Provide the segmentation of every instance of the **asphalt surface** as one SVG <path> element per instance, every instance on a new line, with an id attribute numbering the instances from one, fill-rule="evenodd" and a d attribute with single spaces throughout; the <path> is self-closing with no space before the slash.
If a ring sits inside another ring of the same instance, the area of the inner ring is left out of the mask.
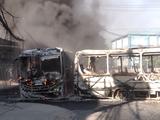
<path id="1" fill-rule="evenodd" d="M 0 100 L 5 100 L 15 98 L 19 98 L 20 96 L 19 91 L 19 87 L 17 86 L 13 86 L 11 87 L 7 87 L 3 89 L 0 89 Z"/>
<path id="2" fill-rule="evenodd" d="M 128 102 L 124 101 L 105 101 L 101 100 L 103 101 L 96 101 L 78 102 L 74 102 L 56 103 L 49 103 L 55 106 L 58 106 L 69 110 L 75 113 L 78 119 L 79 120 L 158 120 L 160 119 L 160 115 L 159 110 L 160 112 L 160 103 L 158 103 L 155 101 L 132 101 Z"/>
<path id="3" fill-rule="evenodd" d="M 75 115 L 73 112 L 66 109 L 55 106 L 43 104 L 33 103 L 23 103 L 25 102 L 17 103 L 10 103 L 0 102 L 0 120 L 76 120 Z"/>
<path id="4" fill-rule="evenodd" d="M 45 104 L 57 107 L 64 108 L 69 111 L 70 111 L 76 115 L 76 119 L 79 120 L 160 120 L 160 102 L 158 101 L 140 100 L 142 101 L 121 101 L 103 100 L 99 100 L 79 101 L 73 101 L 57 102 L 50 100 L 43 100 L 38 101 L 26 101 L 29 103 L 38 103 Z M 12 87 L 14 88 L 0 90 L 0 99 L 4 101 L 6 100 L 8 102 L 9 99 L 14 97 L 17 98 L 19 97 L 18 92 L 18 87 Z M 23 102 L 16 102 L 18 104 Z"/>

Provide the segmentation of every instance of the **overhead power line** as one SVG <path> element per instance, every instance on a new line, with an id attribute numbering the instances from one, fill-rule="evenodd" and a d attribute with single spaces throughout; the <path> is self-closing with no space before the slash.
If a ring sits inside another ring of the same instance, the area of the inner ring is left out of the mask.
<path id="1" fill-rule="evenodd" d="M 104 29 L 104 31 L 114 36 L 124 36 L 122 34 L 116 33 L 106 29 Z"/>

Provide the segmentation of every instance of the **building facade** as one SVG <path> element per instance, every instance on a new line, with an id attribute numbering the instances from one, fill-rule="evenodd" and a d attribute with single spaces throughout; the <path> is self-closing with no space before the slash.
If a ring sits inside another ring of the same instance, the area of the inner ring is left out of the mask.
<path id="1" fill-rule="evenodd" d="M 1 38 L 0 39 L 0 80 L 8 80 L 13 78 L 13 71 L 16 71 L 12 69 L 15 67 L 13 67 L 14 65 L 14 61 L 21 51 L 22 49 L 22 42 L 15 40 L 9 40 Z"/>
<path id="2" fill-rule="evenodd" d="M 157 34 L 129 34 L 124 36 L 123 36 L 112 41 L 112 49 L 118 49 L 129 48 L 133 48 L 148 47 L 159 47 L 160 45 L 160 33 L 159 35 Z"/>

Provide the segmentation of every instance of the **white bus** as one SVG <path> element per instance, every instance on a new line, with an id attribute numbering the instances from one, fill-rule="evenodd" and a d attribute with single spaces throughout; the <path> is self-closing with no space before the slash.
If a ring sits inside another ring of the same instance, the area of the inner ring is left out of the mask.
<path id="1" fill-rule="evenodd" d="M 103 98 L 111 97 L 115 99 L 121 99 L 126 98 L 130 99 L 135 98 L 159 98 L 160 92 L 160 48 L 133 48 L 131 49 L 108 50 L 86 50 L 78 51 L 75 56 L 74 65 L 75 63 L 74 77 L 75 75 L 74 82 L 76 87 L 76 93 L 83 96 L 90 96 L 94 97 Z"/>

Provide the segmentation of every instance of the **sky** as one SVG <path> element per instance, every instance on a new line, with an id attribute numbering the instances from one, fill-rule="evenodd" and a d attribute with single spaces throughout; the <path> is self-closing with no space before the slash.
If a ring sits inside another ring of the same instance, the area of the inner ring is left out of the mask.
<path id="1" fill-rule="evenodd" d="M 113 0 L 88 0 L 88 4 L 93 4 L 93 2 L 97 1 L 98 7 L 97 7 L 100 18 L 100 24 L 104 27 L 104 31 L 102 33 L 103 36 L 109 41 L 117 37 L 130 33 L 160 33 L 160 1 L 158 0 Z"/>

